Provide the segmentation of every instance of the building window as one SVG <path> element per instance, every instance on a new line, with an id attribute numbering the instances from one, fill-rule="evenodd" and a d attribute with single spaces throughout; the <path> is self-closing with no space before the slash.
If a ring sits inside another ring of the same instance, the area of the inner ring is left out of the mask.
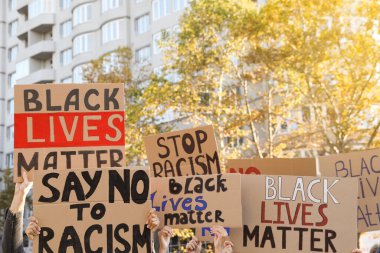
<path id="1" fill-rule="evenodd" d="M 7 141 L 13 141 L 14 139 L 14 126 L 8 126 L 6 130 L 6 133 Z"/>
<path id="2" fill-rule="evenodd" d="M 119 7 L 121 3 L 121 0 L 102 0 L 102 12 L 106 12 L 106 11 L 114 9 Z"/>
<path id="3" fill-rule="evenodd" d="M 147 32 L 150 28 L 150 18 L 149 14 L 148 14 L 141 16 L 135 19 L 135 30 L 137 34 L 141 34 Z"/>
<path id="4" fill-rule="evenodd" d="M 171 6 L 172 0 L 164 0 L 164 12 L 165 16 L 170 15 L 171 10 Z"/>
<path id="5" fill-rule="evenodd" d="M 10 48 L 8 54 L 9 52 L 9 61 L 12 62 L 16 60 L 18 52 L 18 46 L 13 46 L 15 47 Z"/>
<path id="6" fill-rule="evenodd" d="M 153 20 L 156 20 L 161 18 L 161 17 L 169 15 L 171 11 L 172 0 L 153 0 L 152 4 L 153 16 Z"/>
<path id="7" fill-rule="evenodd" d="M 164 16 L 164 0 L 153 0 L 152 4 L 153 16 L 153 20 L 155 20 L 159 19 Z"/>
<path id="8" fill-rule="evenodd" d="M 16 2 L 18 1 L 14 0 L 9 0 L 9 9 L 11 10 L 15 10 L 16 8 Z"/>
<path id="9" fill-rule="evenodd" d="M 141 48 L 137 50 L 136 51 L 135 58 L 136 56 L 136 62 L 138 63 L 142 63 L 150 60 L 151 56 L 151 51 L 150 46 L 146 46 L 146 47 Z"/>
<path id="10" fill-rule="evenodd" d="M 9 25 L 9 36 L 13 37 L 17 35 L 18 25 L 18 20 L 16 20 L 12 22 Z"/>
<path id="11" fill-rule="evenodd" d="M 61 0 L 61 7 L 63 10 L 69 8 L 71 5 L 72 0 Z"/>
<path id="12" fill-rule="evenodd" d="M 91 17 L 91 4 L 85 4 L 78 6 L 73 12 L 73 26 L 74 26 L 87 22 Z"/>
<path id="13" fill-rule="evenodd" d="M 189 6 L 187 5 L 189 5 L 187 0 L 173 0 L 173 11 L 178 11 L 183 9 L 187 7 Z"/>
<path id="14" fill-rule="evenodd" d="M 55 1 L 49 0 L 32 0 L 28 6 L 28 15 L 29 19 L 33 18 L 41 14 L 46 13 L 53 13 L 54 11 L 54 7 Z"/>
<path id="15" fill-rule="evenodd" d="M 61 80 L 61 83 L 65 83 L 65 84 L 69 83 L 73 83 L 73 80 L 71 76 L 66 78 L 65 78 Z"/>
<path id="16" fill-rule="evenodd" d="M 16 72 L 14 72 L 8 75 L 8 87 L 13 88 L 15 84 L 16 80 Z"/>
<path id="17" fill-rule="evenodd" d="M 16 75 L 15 79 L 17 80 L 22 78 L 28 75 L 29 75 L 30 67 L 30 63 L 29 59 L 26 59 L 22 61 L 18 63 L 17 62 L 16 69 Z"/>
<path id="18" fill-rule="evenodd" d="M 6 154 L 6 167 L 9 168 L 13 168 L 13 152 L 11 153 Z"/>
<path id="19" fill-rule="evenodd" d="M 69 20 L 68 21 L 61 23 L 60 31 L 61 33 L 61 37 L 63 38 L 67 37 L 71 34 L 72 30 L 72 22 L 73 21 Z"/>
<path id="20" fill-rule="evenodd" d="M 111 41 L 116 40 L 120 38 L 120 20 L 114 20 L 103 25 L 102 30 L 102 40 L 103 44 Z"/>
<path id="21" fill-rule="evenodd" d="M 71 63 L 72 61 L 72 49 L 70 48 L 68 49 L 67 49 L 61 52 L 61 62 L 62 66 L 65 66 Z"/>
<path id="22" fill-rule="evenodd" d="M 82 53 L 87 52 L 90 50 L 89 43 L 89 39 L 91 34 L 89 33 L 85 33 L 87 34 L 83 34 L 76 37 L 73 42 L 73 55 L 76 55 Z"/>
<path id="23" fill-rule="evenodd" d="M 86 64 L 81 64 L 83 65 L 79 65 L 74 68 L 73 73 L 73 82 L 76 83 L 81 83 L 85 82 L 84 78 L 83 69 L 84 68 L 88 65 Z"/>
<path id="24" fill-rule="evenodd" d="M 14 113 L 14 101 L 15 100 L 11 99 L 7 101 L 7 112 L 9 115 L 13 115 Z"/>

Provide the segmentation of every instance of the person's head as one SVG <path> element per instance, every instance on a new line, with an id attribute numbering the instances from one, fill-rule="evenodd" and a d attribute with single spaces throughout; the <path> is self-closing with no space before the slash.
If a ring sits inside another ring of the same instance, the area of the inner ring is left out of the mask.
<path id="1" fill-rule="evenodd" d="M 377 244 L 373 246 L 372 247 L 370 251 L 370 253 L 380 253 L 380 245 Z"/>

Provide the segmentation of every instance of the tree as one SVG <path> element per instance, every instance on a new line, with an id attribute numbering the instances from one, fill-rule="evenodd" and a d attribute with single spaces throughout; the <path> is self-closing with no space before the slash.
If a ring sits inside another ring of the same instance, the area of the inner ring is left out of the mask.
<path id="1" fill-rule="evenodd" d="M 194 125 L 205 123 L 214 125 L 218 141 L 221 146 L 220 150 L 222 158 L 234 158 L 244 156 L 272 157 L 279 155 L 284 146 L 279 137 L 279 128 L 287 114 L 291 100 L 287 103 L 276 103 L 276 97 L 281 93 L 284 97 L 290 95 L 281 83 L 266 82 L 270 79 L 269 69 L 265 65 L 258 62 L 254 63 L 247 58 L 252 46 L 247 41 L 248 37 L 239 35 L 244 27 L 244 22 L 251 19 L 255 20 L 253 27 L 258 31 L 262 29 L 255 4 L 251 1 L 211 0 L 199 0 L 191 2 L 191 7 L 181 19 L 179 32 L 171 36 L 165 35 L 161 46 L 165 54 L 165 63 L 162 74 L 152 80 L 152 85 L 148 88 L 169 91 L 164 107 L 172 109 L 184 122 Z"/>
<path id="2" fill-rule="evenodd" d="M 126 107 L 125 109 L 126 117 L 125 129 L 126 137 L 126 165 L 137 164 L 141 165 L 146 157 L 143 141 L 144 136 L 169 129 L 155 124 L 154 123 L 158 115 L 152 110 L 146 110 L 147 101 L 143 98 L 144 88 L 150 75 L 149 66 L 135 66 L 132 61 L 133 56 L 130 48 L 124 47 L 105 54 L 97 59 L 91 61 L 83 70 L 84 78 L 87 82 L 98 83 L 121 83 L 125 84 Z"/>
<path id="3" fill-rule="evenodd" d="M 266 45 L 261 49 L 270 51 L 271 59 L 277 59 L 274 65 L 268 62 L 275 74 L 273 79 L 286 82 L 294 95 L 299 98 L 298 107 L 301 112 L 300 117 L 292 119 L 297 122 L 297 129 L 294 133 L 296 147 L 317 149 L 321 154 L 346 152 L 350 150 L 375 147 L 379 134 L 380 122 L 375 115 L 379 113 L 378 105 L 380 96 L 379 90 L 380 64 L 379 24 L 376 18 L 380 15 L 378 2 L 364 0 L 354 2 L 345 0 L 319 1 L 280 0 L 268 2 L 260 11 L 260 18 L 265 25 L 264 34 L 256 38 Z M 251 35 L 255 30 L 248 27 L 245 31 Z M 251 38 L 250 42 L 257 46 L 256 40 Z"/>

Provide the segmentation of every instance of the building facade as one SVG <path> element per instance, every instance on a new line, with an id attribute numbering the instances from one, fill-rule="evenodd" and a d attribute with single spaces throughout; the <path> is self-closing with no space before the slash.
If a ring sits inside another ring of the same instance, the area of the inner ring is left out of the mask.
<path id="1" fill-rule="evenodd" d="M 143 64 L 158 70 L 162 64 L 162 57 L 158 43 L 163 30 L 170 31 L 177 29 L 180 16 L 188 6 L 188 0 L 0 0 L 0 178 L 4 168 L 13 168 L 14 116 L 14 86 L 20 84 L 64 83 L 83 83 L 82 68 L 90 61 L 118 48 L 127 46 L 132 49 L 136 65 Z M 0 180 L 0 191 L 4 188 Z"/>
<path id="2" fill-rule="evenodd" d="M 13 167 L 13 152 L 14 130 L 13 113 L 14 109 L 13 86 L 19 84 L 68 83 L 82 83 L 82 67 L 91 60 L 120 47 L 127 46 L 133 50 L 135 63 L 147 63 L 154 68 L 159 68 L 162 63 L 162 56 L 157 42 L 163 30 L 172 31 L 177 29 L 180 16 L 188 5 L 187 0 L 5 0 L 0 2 L 0 165 L 0 169 Z"/>

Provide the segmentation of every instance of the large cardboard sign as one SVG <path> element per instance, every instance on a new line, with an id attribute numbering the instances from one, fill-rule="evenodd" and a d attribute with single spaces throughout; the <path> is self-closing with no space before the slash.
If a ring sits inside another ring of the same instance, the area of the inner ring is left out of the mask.
<path id="1" fill-rule="evenodd" d="M 380 230 L 380 168 L 380 149 L 376 149 L 372 150 L 355 152 L 345 154 L 333 155 L 322 157 L 318 157 L 319 161 L 319 168 L 322 176 L 351 177 L 359 179 L 359 188 L 357 213 L 358 227 L 359 232 L 364 232 L 369 231 Z"/>
<path id="2" fill-rule="evenodd" d="M 145 169 L 111 168 L 107 170 L 102 169 L 85 171 L 77 170 L 60 170 L 49 172 L 37 171 L 34 175 L 34 190 L 33 194 L 34 214 L 37 218 L 41 227 L 40 235 L 33 242 L 33 253 L 70 252 L 78 253 L 91 252 L 151 252 L 151 244 L 150 231 L 145 225 L 147 214 L 151 207 L 151 203 L 149 199 L 149 174 Z"/>
<path id="3" fill-rule="evenodd" d="M 176 228 L 188 228 L 219 225 L 231 227 L 240 227 L 242 223 L 241 186 L 241 175 L 235 174 L 216 174 L 214 175 L 178 177 L 172 178 L 151 178 L 151 196 L 153 208 L 157 210 L 161 223 Z"/>
<path id="4" fill-rule="evenodd" d="M 20 177 L 23 170 L 30 172 L 34 171 L 64 168 L 96 168 L 125 167 L 124 154 L 125 150 L 124 115 L 124 89 L 123 84 L 45 84 L 43 85 L 19 85 L 15 87 L 15 113 L 14 117 L 15 129 L 15 139 L 14 143 L 15 153 L 14 160 L 15 178 Z M 32 180 L 32 173 L 28 173 L 30 179 Z"/>
<path id="5" fill-rule="evenodd" d="M 217 146 L 214 133 L 212 126 L 204 126 L 195 128 L 149 136 L 144 138 L 149 164 L 151 169 L 152 177 L 169 177 L 195 175 L 217 174 L 221 172 Z"/>
<path id="6" fill-rule="evenodd" d="M 243 229 L 231 229 L 231 239 L 234 244 L 234 252 L 245 253 L 255 252 L 259 253 L 320 252 L 337 252 L 341 253 L 350 252 L 356 247 L 357 238 L 356 213 L 357 180 L 353 179 L 308 177 L 248 175 L 243 175 L 242 180 Z"/>
<path id="7" fill-rule="evenodd" d="M 307 176 L 316 176 L 316 158 L 266 158 L 262 159 L 258 158 L 253 159 L 232 159 L 227 161 L 227 171 L 230 173 L 251 174 L 262 175 L 284 175 Z"/>
<path id="8" fill-rule="evenodd" d="M 227 160 L 226 168 L 228 173 L 250 174 L 259 175 L 265 174 L 268 175 L 286 175 L 309 176 L 316 176 L 316 158 L 263 158 L 265 159 L 257 158 L 253 159 L 231 159 Z M 213 241 L 213 235 L 209 227 L 204 227 L 200 229 L 196 229 L 196 237 L 202 241 Z M 231 229 L 226 227 L 227 232 L 229 235 Z"/>

